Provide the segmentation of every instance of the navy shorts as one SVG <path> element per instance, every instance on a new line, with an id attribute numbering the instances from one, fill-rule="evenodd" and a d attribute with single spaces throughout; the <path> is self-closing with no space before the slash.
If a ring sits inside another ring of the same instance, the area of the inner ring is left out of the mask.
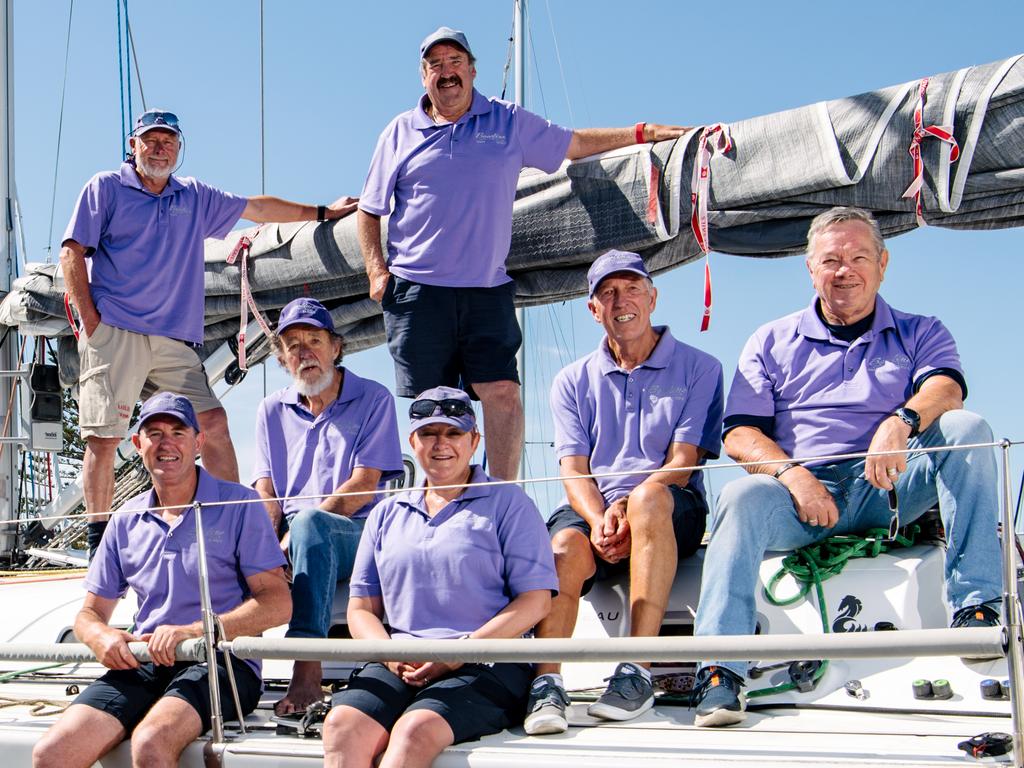
<path id="1" fill-rule="evenodd" d="M 159 666 L 152 663 L 142 663 L 138 669 L 122 670 L 109 670 L 85 689 L 72 703 L 87 705 L 111 715 L 119 720 L 129 735 L 159 699 L 169 696 L 184 700 L 200 715 L 203 733 L 211 727 L 207 665 L 189 662 L 179 662 L 172 666 Z M 252 712 L 259 703 L 262 687 L 261 680 L 252 667 L 242 660 L 231 657 L 235 679 L 244 716 Z M 225 720 L 233 720 L 238 718 L 222 655 L 218 655 L 218 668 L 221 708 Z"/>
<path id="2" fill-rule="evenodd" d="M 500 381 L 519 381 L 516 358 L 523 339 L 514 310 L 515 285 L 513 281 L 491 288 L 455 288 L 421 284 L 392 275 L 381 300 L 389 349 L 395 365 L 396 393 L 402 397 L 413 397 L 428 389 L 439 386 L 461 387 L 475 397 L 470 384 Z"/>
<path id="3" fill-rule="evenodd" d="M 674 503 L 672 521 L 679 559 L 693 555 L 701 543 L 705 530 L 708 507 L 702 494 L 690 488 L 670 485 L 669 489 L 672 495 Z M 569 504 L 557 508 L 547 522 L 548 533 L 552 537 L 562 529 L 573 528 L 578 530 L 589 540 L 592 528 Z M 596 573 L 584 582 L 582 594 L 586 595 L 596 581 L 601 581 L 629 571 L 629 557 L 615 563 L 610 563 L 595 555 Z"/>
<path id="4" fill-rule="evenodd" d="M 534 674 L 533 665 L 520 663 L 466 664 L 423 688 L 408 686 L 382 663 L 370 663 L 353 674 L 347 688 L 333 695 L 332 706 L 349 706 L 369 716 L 389 732 L 402 714 L 410 711 L 423 709 L 437 713 L 448 723 L 454 735 L 454 743 L 471 741 L 522 723 L 530 685 Z"/>

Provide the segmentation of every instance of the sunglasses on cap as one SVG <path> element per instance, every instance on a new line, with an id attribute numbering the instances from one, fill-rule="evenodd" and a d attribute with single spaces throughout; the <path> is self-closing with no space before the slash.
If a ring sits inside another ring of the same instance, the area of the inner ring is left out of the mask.
<path id="1" fill-rule="evenodd" d="M 179 119 L 175 113 L 159 111 L 151 111 L 143 114 L 138 118 L 135 129 L 157 125 L 165 125 L 171 127 L 177 127 L 179 124 Z"/>
<path id="2" fill-rule="evenodd" d="M 455 399 L 444 399 L 440 400 L 428 399 L 415 400 L 409 407 L 409 418 L 425 418 L 435 415 L 439 409 L 442 415 L 450 417 L 459 417 L 473 413 L 471 405 L 461 400 Z"/>

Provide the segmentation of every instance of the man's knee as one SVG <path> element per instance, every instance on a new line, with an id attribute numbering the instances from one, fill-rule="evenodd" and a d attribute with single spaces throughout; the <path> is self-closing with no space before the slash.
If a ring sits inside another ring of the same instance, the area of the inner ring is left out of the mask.
<path id="1" fill-rule="evenodd" d="M 453 742 L 453 735 L 445 720 L 437 713 L 427 710 L 415 710 L 401 716 L 392 729 L 391 742 L 398 749 L 410 754 L 435 754 Z"/>
<path id="2" fill-rule="evenodd" d="M 520 395 L 520 385 L 513 381 L 492 381 L 472 384 L 473 389 L 483 404 L 487 407 L 497 406 L 505 410 L 511 410 L 521 408 Z"/>
<path id="3" fill-rule="evenodd" d="M 32 762 L 33 768 L 67 768 L 67 745 L 51 727 L 34 746 L 32 752 Z"/>
<path id="4" fill-rule="evenodd" d="M 764 518 L 768 511 L 786 502 L 792 503 L 788 490 L 775 478 L 764 475 L 747 475 L 731 481 L 725 485 L 719 495 L 719 499 L 713 514 L 715 526 L 726 521 L 739 524 L 756 524 Z"/>
<path id="5" fill-rule="evenodd" d="M 641 483 L 629 494 L 627 502 L 627 518 L 632 532 L 643 532 L 648 529 L 656 529 L 666 524 L 671 524 L 673 508 L 673 500 L 671 492 L 666 485 L 658 483 Z"/>
<path id="6" fill-rule="evenodd" d="M 560 593 L 579 595 L 584 582 L 595 574 L 596 563 L 589 539 L 579 530 L 574 528 L 566 528 L 556 533 L 551 542 L 560 589 Z"/>
<path id="7" fill-rule="evenodd" d="M 290 548 L 305 547 L 324 540 L 327 534 L 325 516 L 330 513 L 314 508 L 307 508 L 295 513 L 288 519 L 289 541 Z"/>
<path id="8" fill-rule="evenodd" d="M 225 440 L 230 441 L 230 435 L 228 417 L 225 409 L 221 407 L 204 411 L 197 414 L 197 418 L 199 422 L 201 430 L 205 433 L 207 442 Z"/>
<path id="9" fill-rule="evenodd" d="M 90 436 L 86 438 L 86 443 L 88 451 L 92 453 L 96 460 L 101 461 L 113 461 L 117 448 L 121 442 L 121 438 L 100 437 L 96 436 Z"/>
<path id="10" fill-rule="evenodd" d="M 976 413 L 961 409 L 947 411 L 940 415 L 935 423 L 946 444 L 989 443 L 993 441 L 993 434 L 990 426 L 986 420 Z"/>

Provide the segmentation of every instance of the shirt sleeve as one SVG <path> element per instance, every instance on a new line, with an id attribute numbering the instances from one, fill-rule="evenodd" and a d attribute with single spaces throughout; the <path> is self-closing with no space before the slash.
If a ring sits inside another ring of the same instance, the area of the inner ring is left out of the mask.
<path id="1" fill-rule="evenodd" d="M 381 387 L 372 395 L 356 445 L 354 449 L 353 466 L 375 469 L 382 471 L 381 481 L 386 481 L 404 474 L 404 467 L 401 452 L 395 405 L 392 395 Z"/>
<path id="2" fill-rule="evenodd" d="M 255 450 L 253 469 L 251 477 L 253 483 L 262 478 L 272 478 L 271 455 L 268 433 L 267 420 L 267 404 L 265 400 L 260 403 L 257 409 L 254 434 Z"/>
<path id="3" fill-rule="evenodd" d="M 552 550 L 547 530 L 539 512 L 530 498 L 519 487 L 507 486 L 500 495 L 509 495 L 498 521 L 497 533 L 503 556 L 503 575 L 508 592 L 513 597 L 526 592 L 543 589 L 548 590 L 555 596 L 558 592 L 558 580 L 555 569 Z"/>
<path id="4" fill-rule="evenodd" d="M 513 106 L 516 124 L 516 131 L 521 148 L 524 166 L 537 168 L 543 171 L 550 173 L 558 169 L 565 158 L 573 135 L 573 131 L 553 123 L 527 110 Z"/>
<path id="5" fill-rule="evenodd" d="M 359 209 L 377 216 L 383 216 L 391 213 L 391 202 L 398 174 L 397 147 L 396 148 L 397 118 L 379 136 L 359 199 Z"/>
<path id="6" fill-rule="evenodd" d="M 763 342 L 759 334 L 755 334 L 747 342 L 740 356 L 729 394 L 725 410 L 726 419 L 735 414 L 745 414 L 750 416 L 775 418 L 775 401 L 773 385 L 765 364 Z"/>
<path id="7" fill-rule="evenodd" d="M 702 369 L 695 378 L 688 392 L 686 402 L 679 416 L 673 435 L 673 442 L 695 445 L 703 449 L 709 458 L 719 458 L 721 446 L 721 430 L 724 402 L 723 391 L 724 387 L 721 365 L 714 358 L 703 361 Z"/>
<path id="8" fill-rule="evenodd" d="M 108 207 L 110 195 L 107 191 L 108 180 L 103 174 L 94 175 L 81 191 L 61 242 L 72 240 L 91 251 L 96 249 L 109 221 L 109 212 Z"/>
<path id="9" fill-rule="evenodd" d="M 580 405 L 569 368 L 562 370 L 556 377 L 552 385 L 550 396 L 550 406 L 554 425 L 556 458 L 561 459 L 568 456 L 590 456 L 592 449 L 588 427 L 583 422 L 580 412 Z"/>
<path id="10" fill-rule="evenodd" d="M 956 371 L 963 377 L 962 368 L 956 344 L 950 332 L 936 317 L 923 318 L 914 341 L 913 360 L 914 368 L 913 379 L 916 384 L 938 369 L 944 368 Z"/>
<path id="11" fill-rule="evenodd" d="M 355 597 L 377 597 L 382 595 L 381 583 L 376 561 L 376 556 L 380 549 L 380 536 L 384 513 L 393 501 L 393 498 L 383 500 L 373 507 L 368 516 L 358 547 L 349 584 L 349 595 Z"/>
<path id="12" fill-rule="evenodd" d="M 203 234 L 204 238 L 222 238 L 226 236 L 239 220 L 248 203 L 247 198 L 225 192 L 200 182 L 196 181 L 200 210 L 204 227 Z"/>
<path id="13" fill-rule="evenodd" d="M 244 578 L 285 566 L 287 562 L 274 531 L 265 507 L 255 492 L 244 488 L 246 493 L 241 498 L 253 498 L 252 503 L 236 506 L 240 509 L 238 533 L 236 540 L 236 558 Z"/>
<path id="14" fill-rule="evenodd" d="M 108 525 L 95 555 L 89 565 L 83 586 L 89 592 L 106 599 L 119 599 L 125 595 L 129 586 L 122 569 L 119 553 L 119 533 L 122 527 L 115 517 Z M 131 513 L 121 512 L 126 516 Z"/>

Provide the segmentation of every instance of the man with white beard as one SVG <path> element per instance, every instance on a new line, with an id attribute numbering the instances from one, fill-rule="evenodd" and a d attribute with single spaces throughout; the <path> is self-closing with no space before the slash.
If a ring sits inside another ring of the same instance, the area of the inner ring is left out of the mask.
<path id="1" fill-rule="evenodd" d="M 82 190 L 63 238 L 60 258 L 69 297 L 80 315 L 79 425 L 86 444 L 83 471 L 90 557 L 98 546 L 109 517 L 114 488 L 113 466 L 117 447 L 126 434 L 137 400 L 163 390 L 179 392 L 193 402 L 205 440 L 200 450 L 205 469 L 222 480 L 238 482 L 238 468 L 225 411 L 211 389 L 197 350 L 204 341 L 204 238 L 226 236 L 241 217 L 256 222 L 283 222 L 337 219 L 355 210 L 356 200 L 342 197 L 330 206 L 304 205 L 268 196 L 240 197 L 219 190 L 190 177 L 175 177 L 183 136 L 177 115 L 163 110 L 148 110 L 139 116 L 129 141 L 129 155 L 118 171 L 96 173 Z"/>
<path id="2" fill-rule="evenodd" d="M 344 340 L 336 334 L 330 312 L 315 299 L 301 298 L 291 302 L 282 310 L 272 344 L 279 363 L 293 376 L 293 384 L 265 398 L 257 411 L 254 486 L 263 499 L 291 561 L 293 611 L 286 637 L 317 638 L 327 637 L 336 584 L 349 578 L 365 519 L 383 483 L 401 474 L 403 467 L 393 396 L 380 384 L 360 377 L 340 366 Z M 274 709 L 280 715 L 295 713 L 322 699 L 320 662 L 296 660 L 289 689 Z"/>

